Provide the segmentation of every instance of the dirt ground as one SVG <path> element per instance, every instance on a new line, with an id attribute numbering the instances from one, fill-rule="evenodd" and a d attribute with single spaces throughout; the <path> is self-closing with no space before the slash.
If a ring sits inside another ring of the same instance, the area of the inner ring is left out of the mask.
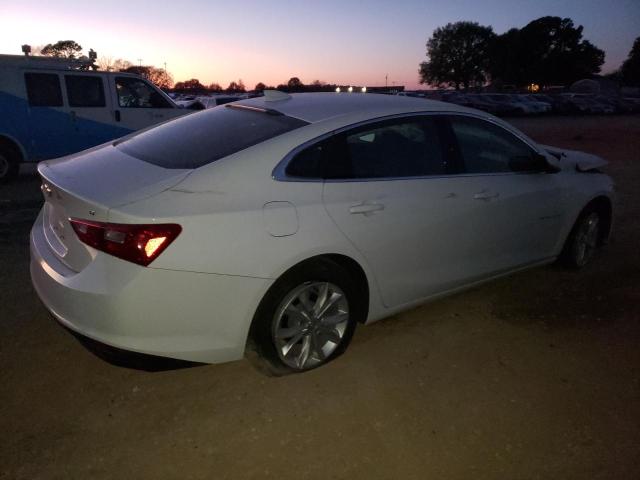
<path id="1" fill-rule="evenodd" d="M 287 479 L 627 479 L 640 478 L 640 222 L 640 116 L 519 119 L 513 122 L 540 142 L 597 153 L 611 160 L 609 171 L 619 185 L 614 239 L 589 268 L 576 274 L 553 266 L 528 271 L 358 329 L 349 351 L 334 363 L 303 375 L 269 379 L 256 372 L 247 361 L 152 373 L 115 367 L 95 357 L 49 317 L 31 288 L 28 271 L 28 232 L 40 203 L 37 179 L 27 174 L 10 186 L 0 186 L 0 479 Z"/>

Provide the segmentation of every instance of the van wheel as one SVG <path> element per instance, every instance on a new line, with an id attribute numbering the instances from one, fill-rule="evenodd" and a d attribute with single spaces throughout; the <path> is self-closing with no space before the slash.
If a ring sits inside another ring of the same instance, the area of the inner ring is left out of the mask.
<path id="1" fill-rule="evenodd" d="M 274 283 L 261 302 L 255 314 L 250 333 L 250 349 L 248 357 L 257 368 L 267 374 L 277 376 L 307 371 L 323 365 L 333 360 L 343 353 L 349 345 L 358 321 L 365 314 L 358 296 L 358 290 L 352 277 L 342 266 L 329 259 L 319 259 L 305 265 L 295 267 Z"/>
<path id="2" fill-rule="evenodd" d="M 14 150 L 5 146 L 0 146 L 0 183 L 5 183 L 17 177 L 19 170 L 19 157 Z"/>

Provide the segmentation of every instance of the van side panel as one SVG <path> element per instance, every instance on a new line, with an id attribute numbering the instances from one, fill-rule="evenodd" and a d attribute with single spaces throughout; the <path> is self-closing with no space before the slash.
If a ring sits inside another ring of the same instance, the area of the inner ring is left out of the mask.
<path id="1" fill-rule="evenodd" d="M 31 144 L 29 136 L 27 102 L 13 95 L 0 91 L 0 137 L 6 137 L 18 144 L 18 147 L 26 158 L 31 157 Z M 5 73 L 0 70 L 0 74 Z"/>
<path id="2" fill-rule="evenodd" d="M 25 84 L 24 70 L 17 68 L 0 68 L 0 135 L 10 139 L 16 143 L 24 155 L 24 161 L 31 162 L 68 155 L 128 134 L 134 130 L 112 123 L 105 123 L 90 118 L 82 112 L 83 108 L 76 108 L 73 117 L 70 112 L 67 101 L 66 92 L 63 91 L 64 105 L 60 107 L 38 107 L 29 105 Z M 43 73 L 61 73 L 56 71 L 42 70 Z M 108 116 L 111 109 L 107 106 L 104 109 Z"/>

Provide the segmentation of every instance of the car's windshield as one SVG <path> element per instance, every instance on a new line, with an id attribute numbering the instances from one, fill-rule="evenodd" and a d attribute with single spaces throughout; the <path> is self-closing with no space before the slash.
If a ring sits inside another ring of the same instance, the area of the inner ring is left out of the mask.
<path id="1" fill-rule="evenodd" d="M 237 109 L 220 106 L 185 116 L 143 132 L 117 144 L 117 148 L 128 155 L 164 168 L 181 169 L 192 169 L 197 168 L 302 126 L 307 125 L 304 121 L 283 115 L 272 115 L 263 112 Z"/>

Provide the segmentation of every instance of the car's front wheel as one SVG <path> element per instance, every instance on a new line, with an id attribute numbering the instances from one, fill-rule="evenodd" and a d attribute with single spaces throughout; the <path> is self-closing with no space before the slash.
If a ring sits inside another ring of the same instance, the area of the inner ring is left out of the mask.
<path id="1" fill-rule="evenodd" d="M 363 309 L 357 286 L 349 272 L 339 264 L 331 260 L 323 258 L 290 270 L 272 286 L 260 304 L 254 317 L 249 339 L 257 356 L 257 366 L 271 374 L 278 375 L 301 372 L 319 367 L 333 360 L 345 351 L 351 340 L 357 323 L 366 313 Z"/>
<path id="2" fill-rule="evenodd" d="M 600 213 L 596 210 L 587 210 L 579 217 L 570 234 L 564 249 L 562 259 L 567 266 L 575 268 L 582 268 L 591 260 L 599 247 L 602 228 L 602 218 Z"/>

